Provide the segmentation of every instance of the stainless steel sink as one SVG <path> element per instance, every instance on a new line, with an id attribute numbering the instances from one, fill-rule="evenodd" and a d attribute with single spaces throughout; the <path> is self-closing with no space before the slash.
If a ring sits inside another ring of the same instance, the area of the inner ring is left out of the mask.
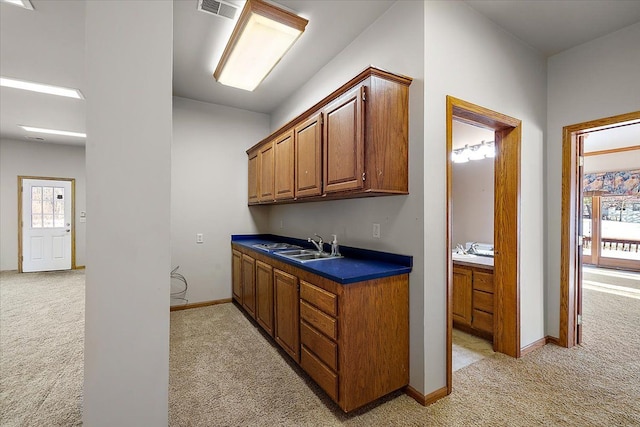
<path id="1" fill-rule="evenodd" d="M 298 250 L 287 250 L 276 252 L 274 254 L 288 259 L 303 263 L 307 262 L 316 261 L 328 260 L 333 259 L 342 258 L 342 256 L 332 256 L 326 252 L 321 252 L 316 250 L 304 249 Z"/>

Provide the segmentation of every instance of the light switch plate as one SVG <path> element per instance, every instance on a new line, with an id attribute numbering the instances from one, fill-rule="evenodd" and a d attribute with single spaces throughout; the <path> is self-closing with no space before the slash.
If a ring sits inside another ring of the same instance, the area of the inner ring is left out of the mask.
<path id="1" fill-rule="evenodd" d="M 201 233 L 197 233 L 196 238 L 196 243 L 203 243 L 203 234 Z"/>

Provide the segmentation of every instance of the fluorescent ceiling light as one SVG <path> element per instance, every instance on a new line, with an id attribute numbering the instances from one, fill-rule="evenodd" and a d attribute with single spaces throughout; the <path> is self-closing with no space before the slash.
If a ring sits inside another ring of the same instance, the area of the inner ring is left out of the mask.
<path id="1" fill-rule="evenodd" d="M 0 77 L 0 86 L 13 88 L 43 93 L 80 99 L 84 99 L 81 92 L 77 89 L 50 85 L 32 82 L 16 79 L 4 77 Z"/>
<path id="2" fill-rule="evenodd" d="M 1 0 L 2 2 L 21 7 L 25 9 L 32 10 L 34 10 L 33 6 L 30 1 L 31 0 Z"/>
<path id="3" fill-rule="evenodd" d="M 248 0 L 245 5 L 214 73 L 214 78 L 222 84 L 249 91 L 253 91 L 270 72 L 304 31 L 308 21 L 290 12 L 280 9 L 273 5 L 260 0 Z"/>
<path id="4" fill-rule="evenodd" d="M 82 138 L 86 138 L 86 134 L 84 133 L 68 131 L 49 129 L 40 128 L 22 125 L 17 125 L 27 131 L 32 132 L 48 134 L 54 135 L 69 136 Z"/>

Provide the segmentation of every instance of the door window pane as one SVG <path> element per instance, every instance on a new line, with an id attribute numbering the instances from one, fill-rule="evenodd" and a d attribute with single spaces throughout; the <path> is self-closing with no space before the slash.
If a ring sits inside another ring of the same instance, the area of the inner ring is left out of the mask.
<path id="1" fill-rule="evenodd" d="M 65 194 L 64 187 L 33 186 L 31 190 L 31 224 L 32 228 L 65 228 Z"/>

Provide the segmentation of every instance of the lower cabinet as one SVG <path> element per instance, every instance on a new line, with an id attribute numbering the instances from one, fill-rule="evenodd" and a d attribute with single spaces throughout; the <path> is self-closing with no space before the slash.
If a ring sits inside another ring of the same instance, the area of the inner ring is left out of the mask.
<path id="1" fill-rule="evenodd" d="M 234 300 L 240 304 L 242 304 L 242 253 L 236 250 L 232 250 L 232 296 Z"/>
<path id="2" fill-rule="evenodd" d="M 295 267 L 238 245 L 233 245 L 234 250 L 250 253 L 255 262 L 255 280 L 257 293 L 256 322 L 269 333 L 268 323 L 263 320 L 270 311 L 268 294 L 270 278 L 272 282 L 273 338 L 331 398 L 347 413 L 409 384 L 409 333 L 408 274 L 376 279 L 344 285 Z M 243 308 L 250 314 L 243 303 Z"/>
<path id="3" fill-rule="evenodd" d="M 453 270 L 453 288 L 452 309 L 453 321 L 463 325 L 471 326 L 472 318 L 472 297 L 473 293 L 472 280 L 472 270 L 466 268 L 454 267 Z"/>
<path id="4" fill-rule="evenodd" d="M 494 306 L 494 283 L 492 271 L 477 267 L 463 266 L 455 263 L 453 271 L 453 286 L 452 309 L 454 326 L 462 330 L 487 339 L 492 339 L 494 326 L 493 316 Z"/>
<path id="5" fill-rule="evenodd" d="M 255 259 L 246 254 L 242 254 L 242 275 L 241 273 L 242 280 L 242 307 L 249 313 L 251 317 L 255 319 L 255 306 L 256 302 L 255 293 Z"/>
<path id="6" fill-rule="evenodd" d="M 278 269 L 274 269 L 273 278 L 275 299 L 274 297 L 275 327 L 274 338 L 279 345 L 297 362 L 299 362 L 299 332 L 298 281 L 297 277 Z"/>
<path id="7" fill-rule="evenodd" d="M 274 314 L 273 310 L 274 306 L 273 301 L 273 269 L 270 265 L 260 261 L 256 261 L 255 273 L 256 289 L 256 320 L 269 335 L 273 336 L 274 332 Z"/>

